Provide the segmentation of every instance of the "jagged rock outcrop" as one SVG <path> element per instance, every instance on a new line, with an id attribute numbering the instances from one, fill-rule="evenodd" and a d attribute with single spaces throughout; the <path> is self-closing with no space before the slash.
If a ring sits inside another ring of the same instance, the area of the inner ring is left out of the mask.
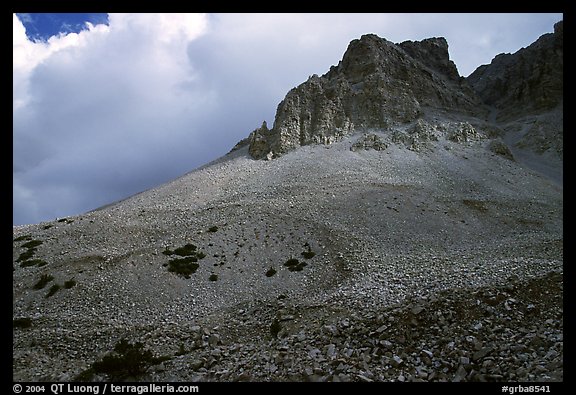
<path id="1" fill-rule="evenodd" d="M 355 152 L 362 150 L 371 150 L 382 151 L 386 149 L 388 145 L 381 137 L 375 134 L 371 133 L 367 133 L 361 137 L 354 143 L 352 145 L 350 149 Z"/>
<path id="2" fill-rule="evenodd" d="M 507 159 L 514 161 L 514 157 L 509 148 L 500 138 L 496 138 L 496 139 L 491 140 L 489 144 L 488 145 L 488 149 L 492 152 Z"/>
<path id="3" fill-rule="evenodd" d="M 518 118 L 522 116 L 548 111 L 562 104 L 563 98 L 563 20 L 554 25 L 554 33 L 542 35 L 539 39 L 529 46 L 521 49 L 513 54 L 501 54 L 495 57 L 490 64 L 481 66 L 470 75 L 467 80 L 483 101 L 499 110 L 498 120 L 508 120 Z"/>
<path id="4" fill-rule="evenodd" d="M 409 55 L 418 60 L 430 68 L 453 81 L 458 82 L 461 78 L 454 62 L 449 59 L 448 44 L 445 38 L 441 37 L 430 38 L 420 41 L 406 41 L 399 44 L 400 47 L 406 51 Z"/>
<path id="5" fill-rule="evenodd" d="M 392 43 L 373 34 L 368 34 L 351 42 L 341 61 L 323 76 L 313 75 L 304 83 L 290 91 L 278 107 L 273 128 L 269 130 L 256 129 L 250 139 L 250 153 L 256 159 L 276 157 L 299 146 L 318 143 L 330 144 L 357 130 L 377 129 L 384 130 L 398 124 L 412 122 L 431 110 L 446 110 L 471 114 L 477 113 L 481 103 L 465 81 L 459 77 L 455 64 L 449 60 L 447 41 L 440 37 L 417 42 Z"/>
<path id="6" fill-rule="evenodd" d="M 489 121 L 498 125 L 502 132 L 503 141 L 508 147 L 510 156 L 519 162 L 562 184 L 563 138 L 563 20 L 554 25 L 554 32 L 542 35 L 537 41 L 513 54 L 501 54 L 495 57 L 490 64 L 481 66 L 466 79 L 486 104 L 493 108 Z M 502 147 L 491 147 L 501 151 Z"/>

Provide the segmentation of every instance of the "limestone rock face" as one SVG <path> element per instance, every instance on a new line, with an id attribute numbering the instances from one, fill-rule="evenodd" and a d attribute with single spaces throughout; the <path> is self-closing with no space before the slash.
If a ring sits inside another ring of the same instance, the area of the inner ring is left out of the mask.
<path id="1" fill-rule="evenodd" d="M 399 46 L 407 52 L 411 56 L 435 71 L 453 81 L 457 82 L 461 78 L 454 62 L 449 59 L 448 46 L 446 39 L 442 37 L 425 39 L 419 42 L 407 41 L 400 43 Z"/>
<path id="2" fill-rule="evenodd" d="M 467 80 L 483 101 L 499 110 L 498 120 L 510 120 L 529 114 L 541 113 L 552 109 L 562 104 L 563 98 L 563 20 L 554 25 L 554 33 L 545 34 L 529 46 L 520 50 L 513 54 L 501 54 L 495 57 L 490 64 L 481 66 L 470 75 Z"/>
<path id="3" fill-rule="evenodd" d="M 290 91 L 278 106 L 273 128 L 265 131 L 258 129 L 250 140 L 250 153 L 256 159 L 279 156 L 300 146 L 311 144 L 330 144 L 357 130 L 377 129 L 383 130 L 395 125 L 411 122 L 421 117 L 428 111 L 445 110 L 473 115 L 479 110 L 480 102 L 464 80 L 459 77 L 455 65 L 449 58 L 447 41 L 442 38 L 429 39 L 419 42 L 406 42 L 397 45 L 375 35 L 369 34 L 351 42 L 341 61 L 323 76 L 312 75 L 307 81 Z"/>
<path id="4" fill-rule="evenodd" d="M 381 151 L 385 150 L 388 146 L 386 142 L 379 136 L 375 134 L 371 133 L 369 134 L 365 134 L 356 141 L 356 142 L 352 144 L 351 149 L 354 152 L 362 150 L 371 150 Z"/>

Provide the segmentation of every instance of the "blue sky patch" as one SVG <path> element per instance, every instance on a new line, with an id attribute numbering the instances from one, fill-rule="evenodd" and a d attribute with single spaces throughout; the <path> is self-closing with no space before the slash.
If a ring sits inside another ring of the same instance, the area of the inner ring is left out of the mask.
<path id="1" fill-rule="evenodd" d="M 80 32 L 87 29 L 86 22 L 92 23 L 93 25 L 104 24 L 108 25 L 108 13 L 18 13 L 17 15 L 25 27 L 27 36 L 30 40 L 39 41 L 37 40 L 46 41 L 52 36 L 62 33 Z"/>

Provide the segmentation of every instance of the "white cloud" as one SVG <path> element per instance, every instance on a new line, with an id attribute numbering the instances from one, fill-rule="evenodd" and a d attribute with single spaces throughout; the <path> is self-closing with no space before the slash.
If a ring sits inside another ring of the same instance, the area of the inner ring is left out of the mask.
<path id="1" fill-rule="evenodd" d="M 14 223 L 35 222 L 83 212 L 169 180 L 223 154 L 264 120 L 271 125 L 276 107 L 288 90 L 304 81 L 312 74 L 322 74 L 340 60 L 350 40 L 366 33 L 374 33 L 393 41 L 418 40 L 433 36 L 446 36 L 452 56 L 464 76 L 502 51 L 515 51 L 551 29 L 561 15 L 529 15 L 330 14 L 109 14 L 109 25 L 88 25 L 88 30 L 51 37 L 46 43 L 27 40 L 24 25 L 13 15 Z"/>

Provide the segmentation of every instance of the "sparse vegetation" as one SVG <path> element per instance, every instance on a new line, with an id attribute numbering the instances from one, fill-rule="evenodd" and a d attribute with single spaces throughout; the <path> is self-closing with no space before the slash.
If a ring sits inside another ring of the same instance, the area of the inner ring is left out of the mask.
<path id="1" fill-rule="evenodd" d="M 36 251 L 36 249 L 35 248 L 31 248 L 25 251 L 26 252 L 21 253 L 16 261 L 18 262 L 22 262 L 28 260 L 33 257 Z"/>
<path id="2" fill-rule="evenodd" d="M 20 267 L 27 267 L 36 266 L 40 267 L 44 266 L 48 264 L 49 263 L 41 259 L 28 259 L 30 260 L 25 260 L 21 262 Z"/>
<path id="3" fill-rule="evenodd" d="M 32 240 L 25 243 L 21 246 L 28 249 L 30 249 L 34 248 L 44 243 L 40 240 Z"/>
<path id="4" fill-rule="evenodd" d="M 218 275 L 213 273 L 213 275 L 212 273 L 209 277 L 209 281 L 217 281 L 218 279 Z"/>
<path id="5" fill-rule="evenodd" d="M 167 264 L 163 264 L 163 266 L 168 266 L 168 271 L 178 274 L 188 279 L 199 267 L 198 260 L 205 258 L 206 254 L 203 252 L 198 250 L 197 246 L 190 243 L 172 250 L 167 246 L 163 252 L 163 254 L 168 256 L 177 255 L 183 258 L 175 258 L 170 260 Z"/>
<path id="6" fill-rule="evenodd" d="M 28 240 L 32 240 L 32 236 L 30 235 L 23 235 L 14 239 L 13 241 L 16 242 Z"/>
<path id="7" fill-rule="evenodd" d="M 33 287 L 33 289 L 38 290 L 43 289 L 48 283 L 54 279 L 53 275 L 43 274 L 40 279 Z"/>
<path id="8" fill-rule="evenodd" d="M 37 265 L 39 266 L 43 266 L 48 263 L 41 260 L 30 260 L 36 252 L 36 248 L 43 243 L 41 240 L 31 240 L 31 235 L 26 235 L 20 237 L 16 239 L 21 241 L 26 240 L 30 240 L 20 246 L 27 249 L 21 253 L 16 261 L 21 263 L 20 267 L 28 267 Z"/>
<path id="9" fill-rule="evenodd" d="M 281 325 L 278 319 L 276 318 L 274 318 L 272 324 L 271 322 L 270 331 L 271 333 L 274 338 L 276 338 L 281 329 Z"/>
<path id="10" fill-rule="evenodd" d="M 173 255 L 174 254 L 181 256 L 193 256 L 196 254 L 197 246 L 196 246 L 192 244 L 186 244 L 185 246 L 177 248 L 177 249 L 173 251 Z"/>
<path id="11" fill-rule="evenodd" d="M 53 285 L 52 285 L 45 297 L 46 298 L 48 298 L 52 296 L 61 289 L 61 286 L 59 284 L 55 284 Z"/>
<path id="12" fill-rule="evenodd" d="M 99 361 L 94 362 L 90 368 L 75 378 L 79 381 L 87 381 L 91 379 L 94 374 L 107 374 L 112 381 L 119 381 L 139 376 L 144 373 L 149 366 L 156 365 L 170 358 L 168 357 L 154 357 L 153 353 L 149 350 L 144 348 L 143 344 L 139 342 L 132 344 L 124 339 L 116 344 L 113 352 L 106 355 Z"/>
<path id="13" fill-rule="evenodd" d="M 13 319 L 13 328 L 19 328 L 24 329 L 29 328 L 32 326 L 32 322 L 31 318 L 25 317 L 23 318 L 17 318 Z"/>
<path id="14" fill-rule="evenodd" d="M 197 262 L 197 257 L 186 257 L 184 258 L 180 258 L 174 259 L 170 261 L 168 269 L 169 271 L 180 275 L 188 279 L 191 274 L 195 273 L 199 266 Z"/>
<path id="15" fill-rule="evenodd" d="M 313 258 L 316 254 L 316 253 L 312 251 L 309 245 L 307 251 L 302 252 L 301 254 L 305 259 L 309 259 Z"/>
<path id="16" fill-rule="evenodd" d="M 305 266 L 308 265 L 304 262 L 301 262 L 294 258 L 290 258 L 284 265 L 288 268 L 288 270 L 292 272 L 297 271 L 302 271 Z"/>
<path id="17" fill-rule="evenodd" d="M 208 231 L 213 233 L 217 232 L 219 228 L 217 226 L 213 226 L 209 228 Z"/>
<path id="18" fill-rule="evenodd" d="M 52 227 L 54 226 L 52 224 L 48 224 L 42 227 L 44 228 L 42 229 L 46 230 L 51 228 Z"/>
<path id="19" fill-rule="evenodd" d="M 73 279 L 71 279 L 64 282 L 64 287 L 65 289 L 69 289 L 73 287 L 77 284 L 75 280 Z"/>
<path id="20" fill-rule="evenodd" d="M 274 276 L 277 272 L 274 268 L 271 267 L 266 273 L 266 277 L 270 277 Z"/>

